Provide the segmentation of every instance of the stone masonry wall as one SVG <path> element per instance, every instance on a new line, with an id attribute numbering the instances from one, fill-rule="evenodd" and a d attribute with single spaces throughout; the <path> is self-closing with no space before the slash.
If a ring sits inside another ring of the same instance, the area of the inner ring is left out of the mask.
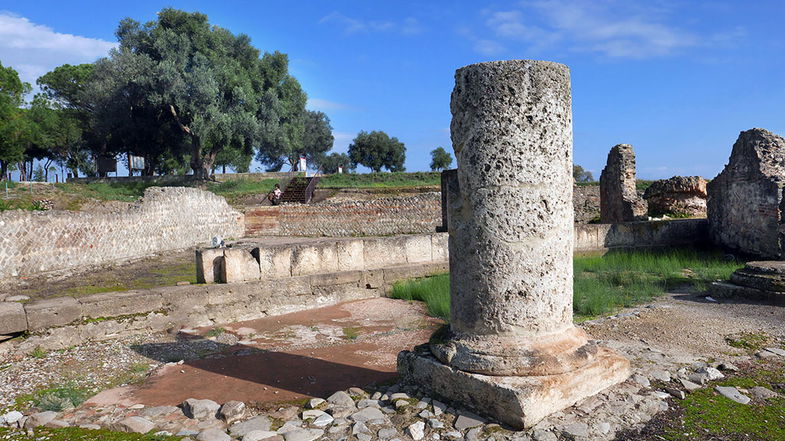
<path id="1" fill-rule="evenodd" d="M 315 204 L 297 204 L 254 208 L 246 212 L 247 235 L 316 236 L 346 237 L 351 236 L 382 236 L 387 235 L 435 232 L 442 220 L 440 194 L 435 192 L 408 197 L 392 197 L 358 201 L 332 203 L 328 201 Z"/>
<path id="2" fill-rule="evenodd" d="M 125 210 L 98 213 L 61 211 L 10 211 L 0 214 L 0 280 L 15 277 L 143 257 L 155 252 L 185 248 L 210 242 L 212 236 L 240 238 L 244 233 L 243 215 L 230 207 L 222 197 L 198 189 L 182 187 L 152 187 L 146 190 L 143 200 Z"/>
<path id="3" fill-rule="evenodd" d="M 707 208 L 711 235 L 714 242 L 735 251 L 768 259 L 785 260 L 785 202 L 783 188 L 785 184 L 785 139 L 764 129 L 755 128 L 741 133 L 733 146 L 729 161 L 721 173 L 708 184 L 708 195 Z"/>

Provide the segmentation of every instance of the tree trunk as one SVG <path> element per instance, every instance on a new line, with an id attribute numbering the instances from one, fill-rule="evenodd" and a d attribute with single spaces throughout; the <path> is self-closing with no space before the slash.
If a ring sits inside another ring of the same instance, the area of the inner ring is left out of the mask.
<path id="1" fill-rule="evenodd" d="M 193 153 L 192 154 L 190 165 L 194 173 L 195 180 L 209 180 L 211 176 L 211 173 L 217 152 L 212 150 L 204 156 L 203 154 L 200 140 L 198 136 L 192 136 L 191 139 Z"/>
<path id="2" fill-rule="evenodd" d="M 6 180 L 7 176 L 7 162 L 3 161 L 0 161 L 0 182 Z"/>

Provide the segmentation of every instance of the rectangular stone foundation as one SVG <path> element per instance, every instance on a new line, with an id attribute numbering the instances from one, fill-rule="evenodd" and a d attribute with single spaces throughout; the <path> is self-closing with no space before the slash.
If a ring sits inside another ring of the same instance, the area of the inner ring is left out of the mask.
<path id="1" fill-rule="evenodd" d="M 430 354 L 429 349 L 424 344 L 413 351 L 402 351 L 398 356 L 398 371 L 405 381 L 425 389 L 434 394 L 463 405 L 517 429 L 530 428 L 546 416 L 570 406 L 584 398 L 594 395 L 606 388 L 626 380 L 630 374 L 629 360 L 606 348 L 600 347 L 595 360 L 581 369 L 561 375 L 520 377 L 516 376 L 490 376 L 464 372 L 443 364 Z"/>

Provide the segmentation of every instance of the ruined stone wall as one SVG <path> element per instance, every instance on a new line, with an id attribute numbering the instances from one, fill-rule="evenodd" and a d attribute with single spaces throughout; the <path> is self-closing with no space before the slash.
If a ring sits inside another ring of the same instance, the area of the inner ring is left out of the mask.
<path id="1" fill-rule="evenodd" d="M 185 248 L 201 244 L 208 244 L 213 236 L 240 238 L 244 233 L 243 215 L 232 209 L 222 197 L 198 189 L 182 187 L 152 187 L 147 189 L 142 201 L 125 209 L 112 212 L 28 211 L 17 210 L 0 213 L 0 280 L 33 274 L 101 264 L 146 256 L 161 251 Z"/>
<path id="2" fill-rule="evenodd" d="M 611 149 L 607 157 L 607 163 L 601 174 L 600 180 L 601 204 L 601 222 L 607 223 L 630 222 L 644 218 L 647 211 L 646 202 L 639 197 L 636 188 L 636 165 L 635 154 L 632 146 L 628 144 L 618 144 Z"/>
<path id="3" fill-rule="evenodd" d="M 437 227 L 441 224 L 441 196 L 437 191 L 409 197 L 391 197 L 367 200 L 339 202 L 335 203 L 327 201 L 315 204 L 297 204 L 254 208 L 246 211 L 247 236 L 269 235 L 284 236 L 327 236 L 331 237 L 370 236 L 435 232 Z"/>
<path id="4" fill-rule="evenodd" d="M 718 244 L 739 252 L 769 259 L 785 259 L 785 229 L 783 229 L 783 186 L 785 186 L 785 139 L 763 129 L 752 129 L 741 133 L 733 147 L 729 162 L 720 174 L 708 184 L 707 210 L 712 239 Z"/>
<path id="5" fill-rule="evenodd" d="M 576 224 L 585 224 L 600 217 L 600 189 L 599 185 L 577 185 L 573 187 L 573 196 L 574 218 Z"/>

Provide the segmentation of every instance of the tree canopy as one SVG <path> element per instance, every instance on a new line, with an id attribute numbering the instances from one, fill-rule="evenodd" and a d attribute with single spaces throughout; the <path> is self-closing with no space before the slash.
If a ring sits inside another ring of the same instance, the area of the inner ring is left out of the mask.
<path id="1" fill-rule="evenodd" d="M 583 166 L 577 165 L 573 165 L 573 176 L 576 182 L 585 183 L 594 181 L 593 175 L 590 171 L 584 170 Z"/>
<path id="2" fill-rule="evenodd" d="M 353 164 L 348 154 L 334 152 L 328 155 L 321 155 L 314 159 L 317 165 L 323 173 L 330 174 L 338 173 L 338 167 L 343 167 L 344 171 L 348 172 L 356 169 L 356 164 Z"/>
<path id="3" fill-rule="evenodd" d="M 432 159 L 430 166 L 432 171 L 443 170 L 447 169 L 451 166 L 453 159 L 451 155 L 442 147 L 438 147 L 431 151 L 431 155 Z"/>
<path id="4" fill-rule="evenodd" d="M 404 171 L 405 153 L 406 149 L 404 144 L 395 137 L 391 137 L 382 131 L 375 131 L 369 132 L 361 131 L 349 146 L 348 155 L 353 166 L 359 164 L 367 167 L 376 172 L 380 172 L 383 167 L 392 172 Z"/>

